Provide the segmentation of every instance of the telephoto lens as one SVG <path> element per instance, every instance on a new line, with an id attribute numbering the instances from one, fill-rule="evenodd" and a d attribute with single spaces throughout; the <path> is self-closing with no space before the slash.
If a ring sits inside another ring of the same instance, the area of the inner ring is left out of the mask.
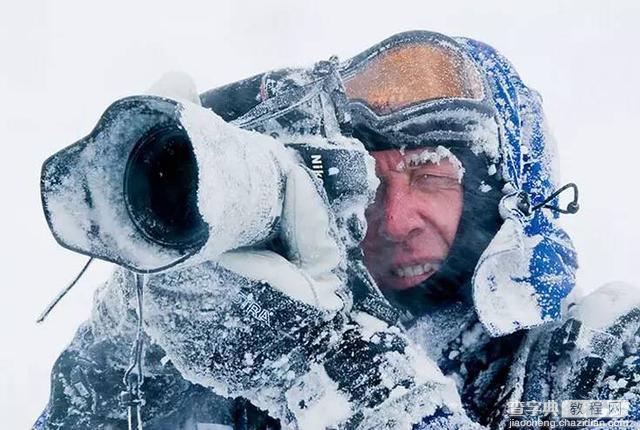
<path id="1" fill-rule="evenodd" d="M 216 259 L 226 251 L 257 244 L 269 238 L 278 222 L 282 205 L 284 178 L 283 162 L 291 157 L 284 145 L 271 137 L 248 131 L 226 122 L 210 110 L 197 105 L 155 96 L 132 96 L 115 102 L 105 112 L 92 132 L 87 136 L 50 157 L 43 165 L 41 177 L 41 194 L 46 219 L 55 238 L 63 246 L 76 252 L 112 262 L 139 273 L 159 272 L 187 261 L 194 263 Z"/>
<path id="2" fill-rule="evenodd" d="M 207 227 L 198 210 L 197 194 L 198 190 L 198 166 L 193 147 L 185 130 L 176 124 L 160 124 L 149 131 L 136 143 L 128 160 L 125 172 L 124 193 L 127 210 L 133 222 L 148 239 L 164 246 L 179 248 L 190 247 L 203 243 L 207 238 Z"/>

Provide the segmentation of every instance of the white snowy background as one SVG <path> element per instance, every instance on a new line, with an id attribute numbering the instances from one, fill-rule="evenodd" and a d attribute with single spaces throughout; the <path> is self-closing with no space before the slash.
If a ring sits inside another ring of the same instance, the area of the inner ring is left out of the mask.
<path id="1" fill-rule="evenodd" d="M 115 99 L 142 92 L 167 70 L 183 70 L 193 75 L 201 91 L 266 70 L 291 65 L 307 65 L 336 53 L 344 59 L 395 33 L 412 29 L 426 29 L 478 38 L 500 49 L 516 66 L 527 83 L 542 92 L 547 113 L 556 136 L 564 181 L 577 181 L 581 191 L 581 213 L 563 220 L 580 253 L 579 286 L 588 291 L 612 279 L 636 283 L 638 244 L 640 240 L 638 186 L 639 159 L 640 78 L 640 3 L 634 0 L 613 2 L 553 0 L 520 2 L 502 1 L 382 1 L 378 2 L 310 1 L 115 1 L 103 2 L 36 0 L 25 2 L 3 2 L 0 6 L 0 288 L 0 428 L 27 429 L 47 402 L 51 364 L 73 336 L 76 326 L 88 316 L 93 289 L 110 273 L 109 264 L 96 264 L 42 326 L 34 323 L 39 312 L 81 267 L 86 259 L 59 247 L 50 234 L 42 214 L 39 191 L 40 167 L 45 158 L 88 133 L 104 109 Z"/>

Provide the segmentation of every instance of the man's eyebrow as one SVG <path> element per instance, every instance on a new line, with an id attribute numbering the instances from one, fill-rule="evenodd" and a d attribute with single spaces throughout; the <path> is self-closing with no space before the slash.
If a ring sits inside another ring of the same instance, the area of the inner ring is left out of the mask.
<path id="1" fill-rule="evenodd" d="M 427 165 L 440 165 L 440 160 L 422 159 L 420 158 L 408 157 L 404 160 L 403 160 L 405 164 L 409 167 L 415 167 Z"/>
<path id="2" fill-rule="evenodd" d="M 404 172 L 408 169 L 416 168 L 418 167 L 430 165 L 440 165 L 439 161 L 437 161 L 426 159 L 418 159 L 414 157 L 408 156 L 402 159 L 395 167 L 394 171 L 400 173 Z"/>
<path id="3" fill-rule="evenodd" d="M 404 155 L 402 160 L 396 167 L 396 171 L 401 172 L 405 171 L 409 169 L 427 165 L 440 165 L 442 160 L 448 160 L 456 171 L 459 182 L 462 180 L 465 170 L 460 161 L 450 150 L 442 146 L 439 146 L 435 148 L 429 148 L 419 153 L 413 153 L 408 155 Z"/>

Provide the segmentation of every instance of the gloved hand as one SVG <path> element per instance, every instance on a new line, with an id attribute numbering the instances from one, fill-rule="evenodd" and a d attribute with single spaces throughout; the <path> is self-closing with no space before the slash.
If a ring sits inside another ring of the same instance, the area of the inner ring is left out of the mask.
<path id="1" fill-rule="evenodd" d="M 185 378 L 213 389 L 221 395 L 244 397 L 279 420 L 287 428 L 314 429 L 335 428 L 382 429 L 407 429 L 425 417 L 447 414 L 463 415 L 459 398 L 454 385 L 397 327 L 353 305 L 352 287 L 356 283 L 371 282 L 360 262 L 349 260 L 341 232 L 319 181 L 301 164 L 294 151 L 283 148 L 276 159 L 285 179 L 277 237 L 272 239 L 278 246 L 266 245 L 225 252 L 214 260 L 191 265 L 186 263 L 175 269 L 148 277 L 145 292 L 145 330 L 164 350 Z M 188 79 L 180 78 L 177 85 L 156 84 L 154 92 L 166 96 L 169 86 L 174 98 L 194 100 L 195 89 Z M 207 210 L 200 208 L 205 222 Z M 353 213 L 365 213 L 362 207 Z"/>

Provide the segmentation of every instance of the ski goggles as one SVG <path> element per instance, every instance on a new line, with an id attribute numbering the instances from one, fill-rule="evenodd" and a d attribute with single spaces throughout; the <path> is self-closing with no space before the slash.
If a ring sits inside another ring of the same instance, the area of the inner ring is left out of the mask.
<path id="1" fill-rule="evenodd" d="M 359 138 L 369 150 L 381 150 L 402 147 L 407 148 L 442 145 L 450 146 L 468 145 L 475 140 L 497 140 L 497 127 L 494 120 L 494 110 L 484 78 L 474 62 L 454 40 L 440 34 L 427 32 L 409 32 L 394 36 L 358 55 L 344 64 L 341 73 L 354 129 L 354 136 Z"/>

